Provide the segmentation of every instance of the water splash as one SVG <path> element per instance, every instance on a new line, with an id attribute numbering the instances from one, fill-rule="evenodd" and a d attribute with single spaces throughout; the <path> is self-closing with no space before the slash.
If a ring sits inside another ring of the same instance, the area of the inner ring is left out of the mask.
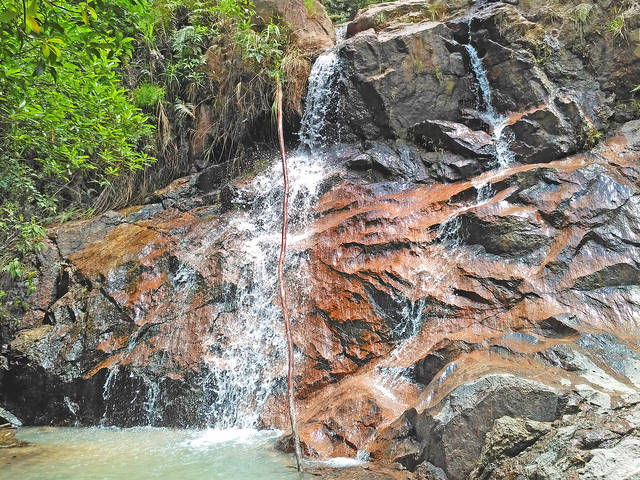
<path id="1" fill-rule="evenodd" d="M 225 444 L 246 445 L 266 443 L 279 437 L 282 433 L 277 430 L 261 430 L 232 428 L 223 430 L 217 429 L 209 429 L 202 432 L 196 437 L 184 442 L 183 445 L 189 447 L 201 449 L 205 449 L 216 445 Z"/>

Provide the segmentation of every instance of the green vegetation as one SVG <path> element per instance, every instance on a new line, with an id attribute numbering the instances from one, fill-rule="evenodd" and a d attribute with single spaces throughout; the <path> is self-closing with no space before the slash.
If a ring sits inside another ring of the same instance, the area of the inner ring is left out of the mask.
<path id="1" fill-rule="evenodd" d="M 317 15 L 317 8 L 314 0 L 303 0 L 303 3 L 306 9 L 308 17 L 311 18 L 315 18 Z"/>
<path id="2" fill-rule="evenodd" d="M 433 21 L 437 21 L 441 20 L 446 16 L 447 8 L 445 4 L 439 1 L 425 7 L 425 12 L 428 18 Z"/>
<path id="3" fill-rule="evenodd" d="M 599 143 L 602 137 L 602 133 L 596 129 L 593 125 L 589 124 L 583 125 L 579 134 L 579 138 L 582 145 L 584 149 L 590 149 Z"/>
<path id="4" fill-rule="evenodd" d="M 137 61 L 130 66 L 135 85 L 134 100 L 159 124 L 155 144 L 161 162 L 152 168 L 154 177 L 168 179 L 186 173 L 184 150 L 202 157 L 204 162 L 229 160 L 229 173 L 235 175 L 244 170 L 243 160 L 244 145 L 261 140 L 260 135 L 271 135 L 272 129 L 264 128 L 270 121 L 277 81 L 283 81 L 288 112 L 298 109 L 310 66 L 309 61 L 294 47 L 287 27 L 270 21 L 259 25 L 251 2 L 244 0 L 199 1 L 189 0 L 155 0 L 148 24 L 144 28 L 144 43 L 134 57 Z"/>
<path id="5" fill-rule="evenodd" d="M 165 88 L 147 82 L 143 82 L 132 92 L 134 104 L 139 107 L 150 107 L 155 106 L 165 98 Z"/>
<path id="6" fill-rule="evenodd" d="M 623 14 L 619 14 L 616 8 L 616 14 L 609 24 L 606 25 L 607 30 L 616 38 L 624 39 L 626 38 L 625 23 L 625 17 Z"/>
<path id="7" fill-rule="evenodd" d="M 385 0 L 325 0 L 321 0 L 328 12 L 330 16 L 335 23 L 342 23 L 353 19 L 358 10 L 372 4 L 381 3 Z M 385 1 L 395 1 L 393 0 L 387 0 Z"/>
<path id="8" fill-rule="evenodd" d="M 220 161 L 242 157 L 243 145 L 252 140 L 254 132 L 267 133 L 277 84 L 283 84 L 288 111 L 297 110 L 305 85 L 310 63 L 291 44 L 288 29 L 271 21 L 259 26 L 250 0 L 58 0 L 0 0 L 0 246 L 0 270 L 15 280 L 22 279 L 31 291 L 36 271 L 23 260 L 42 247 L 46 225 L 130 204 L 189 170 L 189 153 L 201 149 L 203 158 Z M 230 161 L 237 174 L 241 167 Z M 206 115 L 199 111 L 206 104 Z"/>
<path id="9" fill-rule="evenodd" d="M 64 210 L 78 207 L 85 209 L 108 203 L 110 188 L 118 176 L 143 169 L 153 161 L 149 151 L 141 147 L 154 130 L 145 115 L 130 102 L 121 82 L 121 66 L 131 55 L 133 38 L 138 26 L 138 19 L 148 6 L 144 1 L 132 0 L 70 2 L 4 0 L 0 9 L 0 242 L 2 249 L 2 269 L 14 278 L 24 278 L 30 286 L 33 276 L 20 266 L 21 258 L 38 248 L 46 233 L 42 225 Z"/>

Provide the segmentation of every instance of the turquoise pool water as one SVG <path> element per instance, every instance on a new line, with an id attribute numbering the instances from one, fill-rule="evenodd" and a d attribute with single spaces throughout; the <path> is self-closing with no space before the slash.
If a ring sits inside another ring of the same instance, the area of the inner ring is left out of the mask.
<path id="1" fill-rule="evenodd" d="M 142 480 L 146 479 L 187 480 L 214 479 L 237 480 L 283 480 L 300 478 L 294 467 L 294 457 L 277 452 L 274 447 L 276 432 L 245 430 L 187 430 L 144 428 L 125 429 L 105 428 L 66 428 L 32 427 L 21 429 L 16 438 L 33 443 L 24 448 L 0 449 L 0 478 L 4 480 Z"/>

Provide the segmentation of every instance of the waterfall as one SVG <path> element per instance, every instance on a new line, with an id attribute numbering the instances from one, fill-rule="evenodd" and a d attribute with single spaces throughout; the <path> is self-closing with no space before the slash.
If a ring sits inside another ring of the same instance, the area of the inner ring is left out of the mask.
<path id="1" fill-rule="evenodd" d="M 469 42 L 464 46 L 469 55 L 471 66 L 477 81 L 484 105 L 485 111 L 480 113 L 480 118 L 486 122 L 490 128 L 496 152 L 496 159 L 498 168 L 503 169 L 514 161 L 514 156 L 510 149 L 510 140 L 503 130 L 507 121 L 506 117 L 498 115 L 493 105 L 491 87 L 484 67 L 476 49 L 471 42 L 471 21 L 469 21 Z"/>
<path id="2" fill-rule="evenodd" d="M 305 111 L 303 115 L 299 137 L 301 146 L 313 151 L 327 146 L 323 131 L 326 125 L 327 115 L 337 91 L 337 87 L 340 80 L 340 60 L 337 49 L 334 47 L 323 54 L 316 60 L 311 71 L 308 91 L 305 101 Z M 346 25 L 336 28 L 337 42 L 343 40 L 346 33 Z"/>
<path id="3" fill-rule="evenodd" d="M 238 251 L 227 252 L 226 266 L 230 272 L 239 272 L 238 278 L 228 278 L 228 284 L 235 282 L 235 290 L 228 292 L 229 303 L 235 305 L 235 310 L 213 337 L 208 340 L 208 352 L 204 355 L 208 371 L 203 386 L 213 397 L 208 413 L 216 428 L 251 428 L 257 425 L 262 409 L 272 394 L 284 389 L 286 350 L 283 333 L 281 309 L 277 303 L 277 286 L 276 273 L 281 230 L 282 171 L 276 162 L 267 171 L 256 177 L 247 192 L 253 197 L 248 210 L 234 218 L 231 226 L 242 239 Z M 292 228 L 303 229 L 320 183 L 324 176 L 321 166 L 308 161 L 305 157 L 298 156 L 290 158 L 291 200 L 297 209 L 291 220 Z M 299 255 L 290 255 L 287 264 L 287 271 L 298 270 L 304 259 Z"/>
<path id="4" fill-rule="evenodd" d="M 240 273 L 239 278 L 228 280 L 236 285 L 235 291 L 228 294 L 230 304 L 234 304 L 233 319 L 224 322 L 224 327 L 208 340 L 208 350 L 203 357 L 208 370 L 203 381 L 203 388 L 211 399 L 207 414 L 216 429 L 247 429 L 257 427 L 264 406 L 272 395 L 285 390 L 286 354 L 282 313 L 277 301 L 277 285 L 276 276 L 281 230 L 281 208 L 283 185 L 281 166 L 277 161 L 268 170 L 257 176 L 243 192 L 242 204 L 250 204 L 243 215 L 235 214 L 232 226 L 242 239 L 239 251 L 228 252 L 226 270 Z M 323 163 L 305 153 L 321 147 L 325 143 L 322 133 L 340 63 L 336 51 L 332 49 L 319 57 L 313 67 L 309 81 L 309 88 L 300 136 L 301 147 L 295 155 L 289 158 L 290 192 L 290 244 L 294 246 L 311 218 L 310 212 L 319 194 L 319 187 L 326 174 Z M 286 276 L 302 290 L 307 283 L 304 278 L 305 254 L 297 253 L 293 248 L 287 259 Z"/>

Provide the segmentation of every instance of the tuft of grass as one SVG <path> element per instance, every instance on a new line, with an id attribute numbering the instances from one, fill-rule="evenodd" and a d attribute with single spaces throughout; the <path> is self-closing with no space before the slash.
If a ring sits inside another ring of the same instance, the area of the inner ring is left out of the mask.
<path id="1" fill-rule="evenodd" d="M 586 28 L 589 24 L 590 17 L 593 9 L 593 5 L 586 3 L 581 3 L 570 10 L 570 17 L 577 25 L 583 44 L 585 39 L 585 32 Z"/>
<path id="2" fill-rule="evenodd" d="M 441 20 L 446 16 L 447 10 L 446 6 L 440 2 L 437 2 L 433 4 L 425 7 L 425 12 L 428 18 L 432 21 L 437 21 Z"/>
<path id="3" fill-rule="evenodd" d="M 160 86 L 146 82 L 144 82 L 135 89 L 133 90 L 132 95 L 134 104 L 139 107 L 151 107 L 156 105 L 164 99 L 165 95 L 165 89 Z"/>
<path id="4" fill-rule="evenodd" d="M 625 16 L 622 14 L 620 14 L 618 9 L 614 12 L 616 13 L 615 17 L 611 21 L 610 23 L 606 25 L 606 29 L 611 33 L 614 38 L 619 39 L 626 39 Z"/>
<path id="5" fill-rule="evenodd" d="M 602 137 L 602 133 L 596 129 L 593 125 L 589 124 L 585 124 L 582 128 L 579 135 L 580 140 L 582 144 L 586 149 L 590 149 L 597 145 L 600 141 Z"/>
<path id="6" fill-rule="evenodd" d="M 444 75 L 442 69 L 440 65 L 437 65 L 435 68 L 435 75 L 438 82 L 441 86 L 444 85 L 445 80 L 444 79 Z"/>
<path id="7" fill-rule="evenodd" d="M 581 3 L 576 6 L 570 11 L 570 15 L 573 20 L 578 24 L 583 26 L 587 24 L 593 8 L 593 5 L 588 3 Z"/>
<path id="8" fill-rule="evenodd" d="M 317 8 L 314 0 L 303 0 L 303 3 L 307 12 L 307 17 L 310 18 L 316 18 L 317 16 Z"/>

